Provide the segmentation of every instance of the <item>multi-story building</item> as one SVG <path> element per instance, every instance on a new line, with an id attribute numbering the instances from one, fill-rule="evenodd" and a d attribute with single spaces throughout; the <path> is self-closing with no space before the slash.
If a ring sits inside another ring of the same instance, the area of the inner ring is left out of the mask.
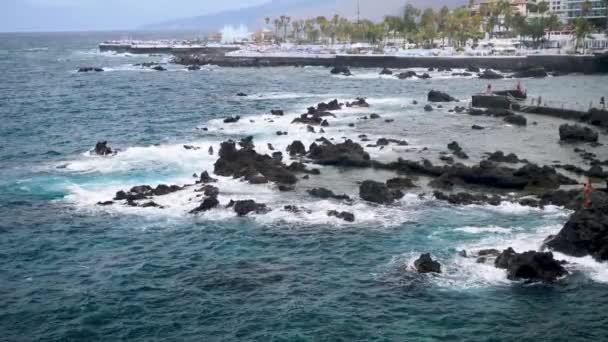
<path id="1" fill-rule="evenodd" d="M 569 20 L 582 16 L 590 20 L 595 23 L 603 26 L 605 22 L 607 14 L 606 2 L 603 0 L 593 0 L 589 1 L 590 6 L 584 14 L 584 6 L 586 2 L 585 0 L 562 0 L 566 17 Z"/>

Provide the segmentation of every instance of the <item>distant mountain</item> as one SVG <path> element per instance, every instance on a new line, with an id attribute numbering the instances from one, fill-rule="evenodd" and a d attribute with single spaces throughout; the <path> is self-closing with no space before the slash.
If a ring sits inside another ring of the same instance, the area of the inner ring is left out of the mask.
<path id="1" fill-rule="evenodd" d="M 146 26 L 142 29 L 158 30 L 156 29 L 183 30 L 194 30 L 209 31 L 218 30 L 227 25 L 232 25 L 237 26 L 243 24 L 250 28 L 262 25 L 265 17 L 275 17 L 281 15 L 305 15 L 335 10 L 336 5 L 335 1 L 321 0 L 272 0 L 271 2 L 256 6 L 248 7 L 211 14 L 163 22 Z"/>
<path id="2" fill-rule="evenodd" d="M 446 5 L 453 7 L 466 4 L 468 0 L 447 0 L 439 1 L 417 0 L 407 1 L 399 0 L 278 0 L 273 0 L 265 4 L 217 13 L 163 22 L 146 26 L 142 29 L 157 30 L 186 30 L 209 31 L 218 30 L 227 25 L 245 25 L 251 29 L 261 26 L 264 22 L 264 18 L 269 17 L 273 18 L 282 15 L 287 15 L 293 18 L 302 18 L 320 15 L 324 15 L 328 17 L 338 14 L 352 19 L 356 19 L 359 4 L 360 17 L 376 20 L 388 14 L 400 14 L 406 2 L 421 8 L 431 6 L 437 8 Z"/>

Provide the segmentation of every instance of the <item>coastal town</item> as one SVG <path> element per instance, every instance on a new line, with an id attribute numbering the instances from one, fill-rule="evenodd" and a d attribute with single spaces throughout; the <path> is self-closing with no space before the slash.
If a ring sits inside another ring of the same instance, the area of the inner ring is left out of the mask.
<path id="1" fill-rule="evenodd" d="M 411 5 L 404 5 L 402 13 L 387 14 L 381 21 L 366 20 L 363 12 L 353 18 L 343 17 L 339 15 L 302 18 L 286 15 L 260 18 L 259 27 L 227 26 L 215 32 L 210 32 L 189 40 L 142 41 L 132 40 L 103 42 L 99 47 L 101 51 L 111 51 L 123 53 L 172 53 L 176 54 L 220 52 L 232 56 L 262 56 L 327 55 L 345 54 L 354 55 L 435 56 L 492 56 L 546 54 L 594 54 L 606 52 L 608 48 L 606 33 L 608 25 L 608 6 L 605 0 L 549 0 L 545 1 L 513 0 L 484 0 L 480 2 L 472 0 L 468 5 L 451 9 L 447 7 L 419 9 Z"/>

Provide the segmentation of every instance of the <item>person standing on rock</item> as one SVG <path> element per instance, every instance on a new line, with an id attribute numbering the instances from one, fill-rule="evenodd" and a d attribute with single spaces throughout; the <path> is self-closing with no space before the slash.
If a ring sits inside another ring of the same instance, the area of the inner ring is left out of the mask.
<path id="1" fill-rule="evenodd" d="M 583 208 L 589 208 L 591 205 L 591 196 L 593 192 L 593 188 L 592 183 L 590 179 L 588 179 L 584 186 L 583 193 Z"/>
<path id="2" fill-rule="evenodd" d="M 600 100 L 600 105 L 601 105 L 603 110 L 607 109 L 606 108 L 605 101 L 605 99 L 603 95 Z"/>
<path id="3" fill-rule="evenodd" d="M 488 95 L 492 95 L 492 86 L 493 85 L 489 84 L 487 86 L 486 94 Z"/>

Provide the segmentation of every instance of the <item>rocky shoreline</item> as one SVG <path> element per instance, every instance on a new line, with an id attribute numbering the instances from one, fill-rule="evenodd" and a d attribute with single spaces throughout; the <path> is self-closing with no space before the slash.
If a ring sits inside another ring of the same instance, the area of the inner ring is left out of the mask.
<path id="1" fill-rule="evenodd" d="M 452 205 L 487 205 L 496 206 L 506 202 L 537 208 L 553 205 L 576 211 L 557 236 L 548 236 L 544 245 L 537 251 L 462 251 L 463 256 L 476 258 L 479 263 L 494 262 L 495 267 L 507 270 L 508 279 L 516 280 L 552 282 L 567 275 L 566 271 L 547 249 L 574 256 L 589 255 L 600 261 L 608 260 L 608 190 L 596 190 L 589 199 L 590 203 L 585 205 L 579 181 L 560 173 L 559 169 L 602 179 L 608 177 L 602 168 L 608 161 L 600 161 L 591 154 L 586 154 L 592 166 L 589 170 L 573 165 L 540 165 L 503 151 L 488 152 L 485 159 L 473 164 L 466 165 L 455 161 L 468 159 L 465 149 L 457 142 L 450 143 L 440 159 L 444 164 L 434 164 L 425 159 L 419 161 L 399 159 L 391 162 L 383 162 L 373 159 L 365 148 L 381 148 L 391 144 L 408 146 L 405 140 L 381 138 L 374 144 L 365 145 L 347 138 L 340 142 L 334 142 L 323 137 L 323 127 L 329 127 L 344 107 L 368 108 L 373 106 L 362 97 L 353 101 L 342 103 L 336 100 L 310 107 L 306 112 L 293 120 L 292 125 L 303 125 L 320 137 L 308 147 L 298 140 L 294 140 L 282 151 L 275 150 L 271 155 L 256 152 L 256 141 L 250 136 L 237 141 L 229 140 L 222 143 L 212 172 L 215 176 L 239 179 L 250 184 L 270 184 L 279 192 L 293 192 L 300 180 L 315 177 L 322 179 L 322 173 L 315 165 L 335 167 L 345 169 L 375 169 L 394 173 L 395 177 L 386 181 L 367 179 L 358 184 L 358 199 L 378 206 L 392 206 L 407 193 L 413 191 L 420 196 L 446 202 Z M 197 175 L 195 183 L 180 185 L 141 185 L 117 192 L 114 198 L 97 204 L 105 206 L 116 205 L 163 209 L 154 198 L 190 189 L 196 193 L 190 214 L 194 215 L 222 207 L 232 209 L 236 216 L 263 215 L 272 209 L 267 204 L 248 199 L 221 203 L 218 197 L 222 191 L 212 174 L 206 170 Z M 598 143 L 597 134 L 587 127 L 564 125 L 555 134 L 565 142 Z M 308 196 L 351 205 L 355 199 L 327 188 L 318 187 L 307 191 Z M 428 255 L 424 255 L 414 264 L 419 273 L 441 273 L 441 266 Z M 324 214 L 349 222 L 356 222 L 356 212 L 329 210 Z M 105 141 L 98 143 L 92 153 L 111 159 L 116 153 Z M 456 100 L 447 94 L 430 90 L 428 102 L 450 103 Z M 516 114 L 488 106 L 484 113 L 501 118 Z M 430 194 L 415 190 L 423 185 L 417 175 L 430 179 L 426 186 L 434 190 Z M 282 210 L 292 213 L 309 212 L 309 208 L 287 205 Z M 272 115 L 283 116 L 284 111 L 273 108 Z M 224 125 L 234 124 L 238 119 L 224 120 Z M 370 140 L 364 135 L 359 135 L 361 143 Z M 200 149 L 186 144 L 185 149 L 196 150 Z M 215 153 L 211 149 L 194 153 Z M 472 189 L 460 193 L 456 188 Z M 480 109 L 470 108 L 474 115 Z"/>

